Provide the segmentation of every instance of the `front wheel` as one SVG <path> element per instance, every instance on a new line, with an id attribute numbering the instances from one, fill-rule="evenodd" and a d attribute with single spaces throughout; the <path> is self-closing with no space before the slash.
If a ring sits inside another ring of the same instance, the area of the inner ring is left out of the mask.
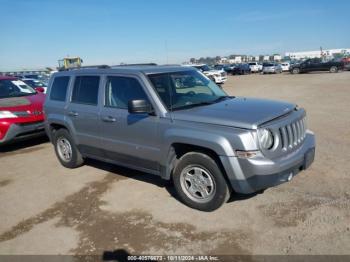
<path id="1" fill-rule="evenodd" d="M 330 69 L 331 74 L 332 73 L 334 73 L 338 72 L 338 67 L 336 66 L 332 66 Z"/>
<path id="2" fill-rule="evenodd" d="M 298 68 L 294 68 L 292 71 L 293 74 L 299 74 L 300 73 L 300 69 Z"/>
<path id="3" fill-rule="evenodd" d="M 173 173 L 173 180 L 176 191 L 181 201 L 190 207 L 203 211 L 212 211 L 217 209 L 227 201 L 230 195 L 229 189 L 223 174 L 217 164 L 212 158 L 205 154 L 197 152 L 190 152 L 181 157 Z"/>

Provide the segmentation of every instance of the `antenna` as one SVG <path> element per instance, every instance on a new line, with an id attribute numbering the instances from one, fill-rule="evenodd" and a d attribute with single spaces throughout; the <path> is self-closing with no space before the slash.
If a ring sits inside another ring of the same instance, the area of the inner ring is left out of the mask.
<path id="1" fill-rule="evenodd" d="M 166 59 L 166 64 L 168 64 L 169 63 L 168 50 L 167 40 L 165 40 L 165 45 Z"/>

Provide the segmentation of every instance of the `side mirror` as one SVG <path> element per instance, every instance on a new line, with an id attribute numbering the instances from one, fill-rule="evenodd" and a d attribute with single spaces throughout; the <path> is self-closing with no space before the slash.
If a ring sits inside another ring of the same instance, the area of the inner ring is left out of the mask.
<path id="1" fill-rule="evenodd" d="M 137 114 L 152 113 L 152 107 L 150 103 L 146 100 L 130 100 L 128 103 L 128 112 L 131 114 Z"/>
<path id="2" fill-rule="evenodd" d="M 37 87 L 34 89 L 38 92 L 43 93 L 45 92 L 45 89 L 42 87 Z"/>

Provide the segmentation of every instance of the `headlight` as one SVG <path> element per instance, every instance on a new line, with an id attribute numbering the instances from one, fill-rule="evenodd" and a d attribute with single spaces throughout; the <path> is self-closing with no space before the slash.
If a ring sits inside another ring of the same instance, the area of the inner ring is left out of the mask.
<path id="1" fill-rule="evenodd" d="M 17 116 L 11 112 L 9 111 L 0 111 L 0 119 L 9 118 L 17 118 Z"/>
<path id="2" fill-rule="evenodd" d="M 273 147 L 274 143 L 274 137 L 271 131 L 267 129 L 262 129 L 258 131 L 258 135 L 260 144 L 263 149 L 271 149 Z"/>

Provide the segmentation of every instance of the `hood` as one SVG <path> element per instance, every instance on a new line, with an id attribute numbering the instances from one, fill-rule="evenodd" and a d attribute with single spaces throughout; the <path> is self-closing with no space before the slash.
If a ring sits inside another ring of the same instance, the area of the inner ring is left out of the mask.
<path id="1" fill-rule="evenodd" d="M 297 62 L 299 63 L 290 64 L 291 69 L 292 67 L 296 67 L 300 66 L 301 62 Z"/>
<path id="2" fill-rule="evenodd" d="M 1 98 L 0 101 L 0 110 L 13 111 L 18 111 L 37 110 L 42 111 L 43 109 L 43 104 L 45 100 L 45 95 L 41 93 L 38 93 L 33 95 L 27 96 L 17 97 L 5 98 Z"/>
<path id="3" fill-rule="evenodd" d="M 203 72 L 205 74 L 220 74 L 225 71 L 221 70 L 218 70 L 212 69 L 214 70 L 211 70 Z"/>
<path id="4" fill-rule="evenodd" d="M 295 109 L 296 105 L 290 103 L 268 100 L 250 98 L 236 97 L 231 99 L 210 105 L 204 106 L 200 106 L 189 109 L 176 111 L 172 112 L 173 118 L 176 120 L 180 120 L 221 125 L 249 129 L 257 129 L 258 126 L 264 123 L 289 113 Z"/>

